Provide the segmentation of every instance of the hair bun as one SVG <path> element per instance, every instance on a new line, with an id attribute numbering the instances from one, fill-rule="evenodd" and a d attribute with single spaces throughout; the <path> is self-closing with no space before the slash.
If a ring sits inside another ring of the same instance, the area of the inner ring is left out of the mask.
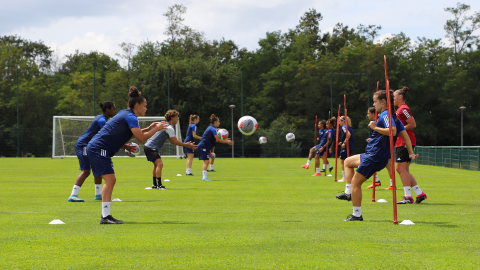
<path id="1" fill-rule="evenodd" d="M 401 90 L 407 94 L 409 90 L 410 89 L 406 86 L 404 86 Z"/>
<path id="2" fill-rule="evenodd" d="M 103 103 L 99 103 L 99 105 L 103 110 Z"/>
<path id="3" fill-rule="evenodd" d="M 211 119 L 215 119 L 216 117 L 213 113 L 210 118 Z"/>
<path id="4" fill-rule="evenodd" d="M 129 89 L 129 93 L 128 94 L 129 98 L 138 97 L 142 94 L 141 93 L 135 86 L 131 86 Z"/>

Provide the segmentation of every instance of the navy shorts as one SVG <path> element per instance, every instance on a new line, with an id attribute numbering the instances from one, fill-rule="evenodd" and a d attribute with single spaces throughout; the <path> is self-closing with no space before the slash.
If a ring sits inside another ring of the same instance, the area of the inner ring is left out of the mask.
<path id="1" fill-rule="evenodd" d="M 190 148 L 186 147 L 184 147 L 184 153 L 187 154 L 192 153 L 193 155 L 194 151 L 194 150 Z"/>
<path id="2" fill-rule="evenodd" d="M 113 162 L 107 151 L 103 149 L 97 149 L 89 146 L 88 145 L 87 148 L 88 158 L 89 156 L 92 171 L 94 175 L 94 177 L 96 177 L 108 174 L 114 174 Z"/>
<path id="3" fill-rule="evenodd" d="M 323 156 L 324 152 L 325 154 L 326 148 L 325 146 L 323 149 L 324 150 L 320 152 L 319 150 L 322 146 L 319 144 L 314 147 L 317 149 L 316 154 L 319 156 Z"/>
<path id="4" fill-rule="evenodd" d="M 356 171 L 357 172 L 361 174 L 368 179 L 375 173 L 380 171 L 385 168 L 388 163 L 388 159 L 383 160 L 380 162 L 374 162 L 370 156 L 368 156 L 363 153 L 360 156 L 361 163 L 360 164 Z"/>
<path id="5" fill-rule="evenodd" d="M 80 170 L 86 170 L 90 171 L 91 169 L 90 162 L 89 158 L 87 154 L 87 149 L 86 145 L 85 147 L 75 147 L 75 151 L 80 165 Z"/>
<path id="6" fill-rule="evenodd" d="M 341 148 L 340 157 L 341 160 L 345 160 L 347 157 L 347 149 L 345 148 Z"/>
<path id="7" fill-rule="evenodd" d="M 209 160 L 209 154 L 212 149 L 202 148 L 197 148 L 198 152 L 199 160 Z"/>

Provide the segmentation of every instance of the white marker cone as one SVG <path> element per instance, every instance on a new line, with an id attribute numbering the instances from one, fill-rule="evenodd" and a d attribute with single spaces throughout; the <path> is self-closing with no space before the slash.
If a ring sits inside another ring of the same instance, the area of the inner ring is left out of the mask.
<path id="1" fill-rule="evenodd" d="M 182 174 L 178 174 L 175 176 L 182 176 Z"/>
<path id="2" fill-rule="evenodd" d="M 144 188 L 147 190 L 151 190 L 153 188 L 149 187 Z"/>
<path id="3" fill-rule="evenodd" d="M 111 201 L 113 202 L 120 202 L 122 201 L 118 198 L 116 198 Z"/>
<path id="4" fill-rule="evenodd" d="M 334 175 L 328 174 L 327 177 L 332 177 Z"/>
<path id="5" fill-rule="evenodd" d="M 165 179 L 164 182 L 169 182 L 170 180 L 169 179 Z"/>
<path id="6" fill-rule="evenodd" d="M 415 224 L 411 221 L 409 220 L 405 220 L 401 222 L 400 225 L 413 225 Z"/>
<path id="7" fill-rule="evenodd" d="M 48 224 L 55 224 L 53 225 L 60 224 L 66 224 L 64 222 L 58 219 L 55 219 Z"/>
<path id="8" fill-rule="evenodd" d="M 380 199 L 376 201 L 379 203 L 384 203 L 388 202 L 384 199 Z"/>

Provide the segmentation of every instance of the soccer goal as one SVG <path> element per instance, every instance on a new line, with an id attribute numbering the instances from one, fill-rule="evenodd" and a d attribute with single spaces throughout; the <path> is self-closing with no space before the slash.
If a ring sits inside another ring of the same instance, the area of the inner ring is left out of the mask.
<path id="1" fill-rule="evenodd" d="M 95 116 L 53 116 L 53 131 L 52 154 L 52 158 L 76 158 L 75 148 L 75 144 L 79 138 L 89 126 L 93 120 Z M 160 150 L 161 157 L 179 158 L 183 158 L 184 154 L 182 147 L 171 144 L 168 139 Z M 154 122 L 165 121 L 165 117 L 159 117 L 138 117 L 140 128 L 145 128 Z M 174 127 L 177 139 L 182 142 L 182 138 L 180 128 L 180 120 Z M 140 153 L 138 157 L 145 157 L 144 151 L 143 147 L 144 143 L 140 143 L 135 139 L 133 139 L 128 142 L 136 142 L 140 147 Z M 123 149 L 120 149 L 115 155 L 114 157 L 128 157 Z"/>

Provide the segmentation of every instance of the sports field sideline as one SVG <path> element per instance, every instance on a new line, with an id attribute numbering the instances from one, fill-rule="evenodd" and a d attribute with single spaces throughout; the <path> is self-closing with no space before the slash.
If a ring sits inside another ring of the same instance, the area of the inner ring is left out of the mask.
<path id="1" fill-rule="evenodd" d="M 172 180 L 164 183 L 168 190 L 145 190 L 151 183 L 151 164 L 142 158 L 114 159 L 117 181 L 112 198 L 120 198 L 122 202 L 112 202 L 112 214 L 126 222 L 122 225 L 100 225 L 101 202 L 93 200 L 94 192 L 92 175 L 87 179 L 78 196 L 86 200 L 83 204 L 66 202 L 78 172 L 78 159 L 23 158 L 2 158 L 0 182 L 0 269 L 39 269 L 116 268 L 163 269 L 167 268 L 238 269 L 246 268 L 257 269 L 337 268 L 360 269 L 478 269 L 480 258 L 480 228 L 479 172 L 418 165 L 413 164 L 411 169 L 429 198 L 420 204 L 398 205 L 398 221 L 412 220 L 415 226 L 392 225 L 392 192 L 384 190 L 388 183 L 386 170 L 379 174 L 382 185 L 377 191 L 377 199 L 386 199 L 388 203 L 371 203 L 371 191 L 365 185 L 362 212 L 365 222 L 342 222 L 352 211 L 351 202 L 335 200 L 335 195 L 343 191 L 345 183 L 336 183 L 329 177 L 311 177 L 314 171 L 300 168 L 305 159 L 236 159 L 218 158 L 215 163 L 215 172 L 209 174 L 212 182 L 201 181 L 201 164 L 195 159 L 192 170 L 194 177 L 185 177 L 185 160 L 166 159 L 162 179 Z M 66 225 L 48 225 L 54 219 L 61 219 Z M 402 183 L 398 183 L 397 199 L 403 196 Z"/>

